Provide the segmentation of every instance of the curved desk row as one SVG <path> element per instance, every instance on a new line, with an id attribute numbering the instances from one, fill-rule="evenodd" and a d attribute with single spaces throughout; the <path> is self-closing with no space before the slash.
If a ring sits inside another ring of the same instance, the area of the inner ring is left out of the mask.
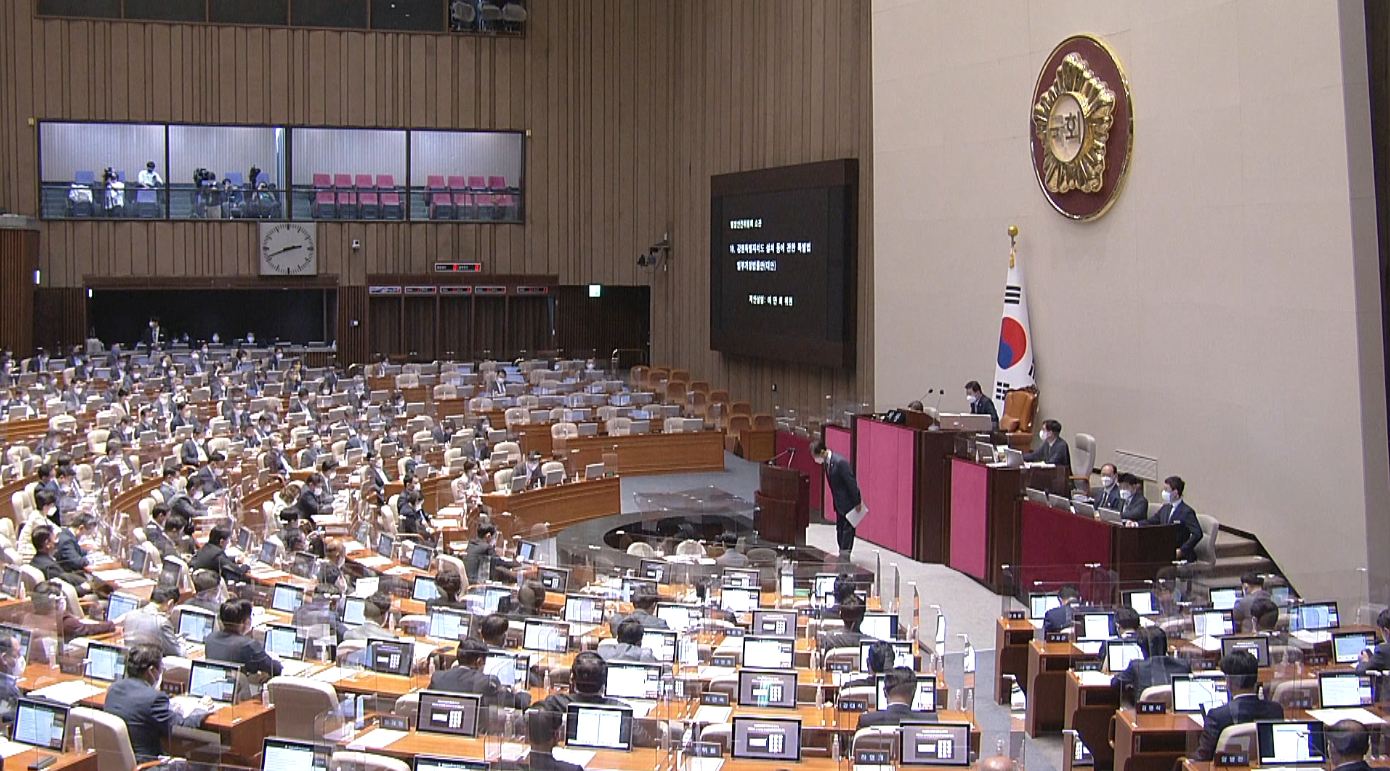
<path id="1" fill-rule="evenodd" d="M 511 514 L 510 534 L 524 534 L 540 523 L 553 531 L 581 522 L 613 515 L 621 512 L 621 480 L 615 476 L 538 488 L 515 493 L 501 492 L 486 493 L 483 497 L 483 504 L 494 512 L 494 521 L 500 521 L 495 513 L 506 512 Z"/>

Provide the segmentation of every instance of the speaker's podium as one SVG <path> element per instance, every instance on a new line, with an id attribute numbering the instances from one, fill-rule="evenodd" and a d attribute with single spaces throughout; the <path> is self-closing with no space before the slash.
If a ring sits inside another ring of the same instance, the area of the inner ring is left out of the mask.
<path id="1" fill-rule="evenodd" d="M 776 466 L 770 461 L 759 466 L 759 488 L 755 494 L 755 505 L 754 526 L 763 540 L 786 544 L 805 545 L 805 536 L 809 521 L 810 481 L 807 475 L 793 468 Z"/>

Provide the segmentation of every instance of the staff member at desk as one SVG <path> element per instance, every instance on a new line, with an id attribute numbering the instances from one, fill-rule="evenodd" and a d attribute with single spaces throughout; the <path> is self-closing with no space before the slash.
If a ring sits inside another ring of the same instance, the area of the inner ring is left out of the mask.
<path id="1" fill-rule="evenodd" d="M 1164 504 L 1146 523 L 1152 525 L 1178 524 L 1184 528 L 1181 542 L 1175 550 L 1175 554 L 1178 559 L 1191 562 L 1195 557 L 1195 548 L 1204 536 L 1195 511 L 1183 499 L 1185 484 L 1184 480 L 1176 475 L 1164 479 L 1162 495 Z"/>
<path id="2" fill-rule="evenodd" d="M 247 570 L 226 554 L 225 549 L 232 533 L 226 526 L 219 525 L 211 530 L 206 543 L 193 557 L 188 564 L 191 571 L 208 570 L 216 572 L 225 580 L 243 582 L 247 580 Z"/>
<path id="3" fill-rule="evenodd" d="M 642 647 L 644 630 L 640 622 L 636 619 L 630 617 L 623 620 L 618 626 L 615 643 L 600 645 L 597 650 L 600 656 L 606 661 L 626 661 L 648 663 L 658 663 L 653 652 L 649 649 Z"/>
<path id="4" fill-rule="evenodd" d="M 1101 485 L 1092 498 L 1093 505 L 1097 508 L 1104 508 L 1118 511 L 1122 509 L 1124 503 L 1121 499 L 1116 466 L 1110 462 L 1101 466 Z"/>
<path id="5" fill-rule="evenodd" d="M 1127 524 L 1136 525 L 1148 519 L 1148 502 L 1143 493 L 1143 482 L 1132 473 L 1126 472 L 1119 474 L 1117 483 L 1121 505 L 1119 509 L 1123 521 Z"/>
<path id="6" fill-rule="evenodd" d="M 474 538 L 469 541 L 463 560 L 468 579 L 472 583 L 489 580 L 494 577 L 512 581 L 516 580 L 517 564 L 503 558 L 496 552 L 495 545 L 498 536 L 496 528 L 489 523 L 479 523 L 476 529 Z M 483 576 L 484 565 L 490 565 L 490 576 Z"/>
<path id="7" fill-rule="evenodd" d="M 1386 609 L 1379 612 L 1376 620 L 1376 624 L 1380 631 L 1382 639 L 1386 640 L 1373 648 L 1362 651 L 1356 666 L 1356 672 L 1363 674 L 1368 671 L 1390 671 L 1390 609 Z"/>
<path id="8" fill-rule="evenodd" d="M 156 760 L 163 754 L 162 743 L 178 726 L 197 727 L 209 713 L 203 710 L 195 710 L 182 717 L 171 708 L 169 696 L 160 689 L 163 673 L 163 655 L 157 646 L 138 644 L 130 647 L 125 663 L 125 677 L 110 685 L 106 694 L 104 710 L 120 718 L 126 725 L 131 747 L 138 762 L 143 763 Z"/>
<path id="9" fill-rule="evenodd" d="M 831 491 L 836 518 L 836 535 L 840 556 L 847 558 L 852 550 L 856 534 L 856 528 L 847 519 L 848 514 L 862 505 L 862 500 L 855 476 L 848 459 L 831 452 L 826 446 L 823 440 L 818 440 L 813 447 L 813 458 L 817 464 L 822 465 Z"/>
<path id="10" fill-rule="evenodd" d="M 533 450 L 525 459 L 514 468 L 513 478 L 521 478 L 526 480 L 525 488 L 534 488 L 544 486 L 544 477 L 541 471 L 541 453 Z"/>
<path id="11" fill-rule="evenodd" d="M 1062 427 L 1059 421 L 1051 420 L 1044 421 L 1040 436 L 1042 443 L 1037 449 L 1024 454 L 1024 460 L 1028 462 L 1040 462 L 1068 468 L 1071 464 L 1069 446 L 1061 436 Z"/>
<path id="12" fill-rule="evenodd" d="M 158 648 L 164 656 L 184 656 L 182 644 L 176 634 L 168 613 L 179 600 L 179 590 L 172 586 L 158 586 L 152 591 L 149 603 L 123 615 L 118 621 L 123 631 L 123 642 L 127 645 L 149 645 Z"/>
<path id="13" fill-rule="evenodd" d="M 858 725 L 860 729 L 873 726 L 897 726 L 905 722 L 935 722 L 937 718 L 934 712 L 912 710 L 912 704 L 917 688 L 917 675 L 912 669 L 905 667 L 895 667 L 887 672 L 884 677 L 884 689 L 888 704 L 885 709 L 866 712 L 860 715 Z"/>
<path id="14" fill-rule="evenodd" d="M 1068 585 L 1063 587 L 1058 591 L 1059 606 L 1048 610 L 1044 616 L 1043 633 L 1054 633 L 1071 630 L 1074 622 L 1075 614 L 1075 606 L 1081 596 L 1075 587 Z"/>
<path id="15" fill-rule="evenodd" d="M 1190 666 L 1185 662 L 1169 655 L 1166 633 L 1158 625 L 1140 629 L 1136 639 L 1145 658 L 1131 661 L 1125 670 L 1114 675 L 1112 679 L 1112 685 L 1119 688 L 1123 697 L 1135 702 L 1148 687 L 1169 685 L 1171 675 L 1191 673 Z"/>
<path id="16" fill-rule="evenodd" d="M 205 659 L 242 664 L 242 672 L 253 682 L 263 683 L 271 677 L 280 675 L 283 668 L 280 662 L 269 655 L 261 644 L 250 636 L 252 609 L 250 601 L 243 599 L 232 599 L 223 603 L 219 611 L 220 629 L 213 630 L 205 639 Z"/>
<path id="17" fill-rule="evenodd" d="M 621 624 L 626 619 L 635 619 L 640 622 L 644 630 L 649 629 L 664 630 L 669 628 L 667 621 L 655 615 L 655 611 L 659 600 L 658 595 L 646 588 L 635 590 L 632 598 L 633 612 L 627 615 L 615 614 L 610 618 L 610 630 L 615 637 Z"/>
<path id="18" fill-rule="evenodd" d="M 1220 669 L 1227 677 L 1229 700 L 1227 704 L 1212 709 L 1205 716 L 1203 731 L 1194 760 L 1211 761 L 1221 732 L 1231 725 L 1255 722 L 1263 720 L 1283 720 L 1284 714 L 1281 704 L 1257 696 L 1258 662 L 1249 651 L 1239 650 L 1229 653 L 1221 659 Z"/>
<path id="19" fill-rule="evenodd" d="M 996 408 L 992 400 L 986 397 L 978 381 L 972 380 L 965 384 L 965 395 L 970 407 L 970 414 L 988 414 L 991 418 L 993 430 L 998 430 L 999 420 Z"/>
<path id="20" fill-rule="evenodd" d="M 468 638 L 460 641 L 457 650 L 457 666 L 435 672 L 431 677 L 429 689 L 465 694 L 475 694 L 481 696 L 483 705 L 523 709 L 531 704 L 530 695 L 524 691 L 516 692 L 500 683 L 497 677 L 483 671 L 489 647 L 480 640 Z"/>
<path id="21" fill-rule="evenodd" d="M 586 651 L 575 655 L 571 671 L 571 692 L 567 694 L 561 693 L 552 694 L 538 704 L 539 708 L 563 714 L 567 712 L 569 704 L 574 703 L 626 707 L 631 706 L 624 702 L 601 694 L 606 683 L 607 663 L 594 651 Z M 652 746 L 654 737 L 642 721 L 633 721 L 633 742 L 642 746 Z"/>

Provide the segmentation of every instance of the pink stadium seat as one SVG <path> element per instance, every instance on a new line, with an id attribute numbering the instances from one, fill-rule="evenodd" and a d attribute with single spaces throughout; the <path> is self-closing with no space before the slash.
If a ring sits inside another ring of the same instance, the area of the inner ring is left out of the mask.
<path id="1" fill-rule="evenodd" d="M 351 219 L 357 217 L 357 194 L 350 189 L 339 189 L 336 195 L 336 201 L 338 209 L 337 214 L 339 219 Z"/>
<path id="2" fill-rule="evenodd" d="M 370 189 L 373 187 L 373 177 L 369 174 L 356 174 L 354 177 L 354 183 L 356 188 L 360 191 Z"/>
<path id="3" fill-rule="evenodd" d="M 497 219 L 504 219 L 515 218 L 518 214 L 518 197 L 512 194 L 498 194 L 493 197 L 494 212 Z"/>
<path id="4" fill-rule="evenodd" d="M 448 177 L 448 187 L 453 191 L 457 192 L 467 189 L 465 177 L 461 176 L 451 176 Z"/>
<path id="5" fill-rule="evenodd" d="M 393 175 L 376 175 L 376 186 L 380 193 L 381 216 L 385 218 L 400 219 L 403 213 L 401 195 L 395 188 Z"/>
<path id="6" fill-rule="evenodd" d="M 475 196 L 470 193 L 461 193 L 457 192 L 453 194 L 452 198 L 455 211 L 454 215 L 457 219 L 466 220 L 476 219 Z"/>
<path id="7" fill-rule="evenodd" d="M 335 196 L 333 192 L 326 190 L 321 190 L 315 193 L 313 212 L 314 218 L 332 218 L 335 214 Z"/>
<path id="8" fill-rule="evenodd" d="M 427 190 L 444 190 L 446 187 L 444 175 L 429 175 L 427 179 Z"/>
<path id="9" fill-rule="evenodd" d="M 356 187 L 358 191 L 359 215 L 364 218 L 376 218 L 380 216 L 380 197 L 374 189 L 372 176 L 368 174 L 356 174 L 354 178 Z"/>
<path id="10" fill-rule="evenodd" d="M 322 189 L 331 187 L 331 176 L 326 173 L 313 173 L 313 185 L 315 188 Z"/>
<path id="11" fill-rule="evenodd" d="M 467 180 L 467 186 L 471 189 L 477 191 L 482 191 L 486 189 L 485 180 L 484 176 L 469 176 Z"/>
<path id="12" fill-rule="evenodd" d="M 506 178 L 502 176 L 489 176 L 487 182 L 488 187 L 490 190 L 502 192 L 506 191 L 507 187 Z"/>
<path id="13" fill-rule="evenodd" d="M 351 188 L 353 184 L 352 175 L 345 173 L 335 173 L 333 176 L 333 186 L 340 189 L 345 188 Z"/>

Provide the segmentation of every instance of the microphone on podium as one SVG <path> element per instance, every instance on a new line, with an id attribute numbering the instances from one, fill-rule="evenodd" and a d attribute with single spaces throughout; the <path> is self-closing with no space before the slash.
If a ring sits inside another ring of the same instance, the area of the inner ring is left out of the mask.
<path id="1" fill-rule="evenodd" d="M 784 456 L 787 456 L 787 462 L 784 467 L 790 468 L 791 464 L 796 452 L 796 447 L 791 447 L 786 450 L 774 456 L 767 461 L 768 465 L 776 466 L 776 462 Z"/>

